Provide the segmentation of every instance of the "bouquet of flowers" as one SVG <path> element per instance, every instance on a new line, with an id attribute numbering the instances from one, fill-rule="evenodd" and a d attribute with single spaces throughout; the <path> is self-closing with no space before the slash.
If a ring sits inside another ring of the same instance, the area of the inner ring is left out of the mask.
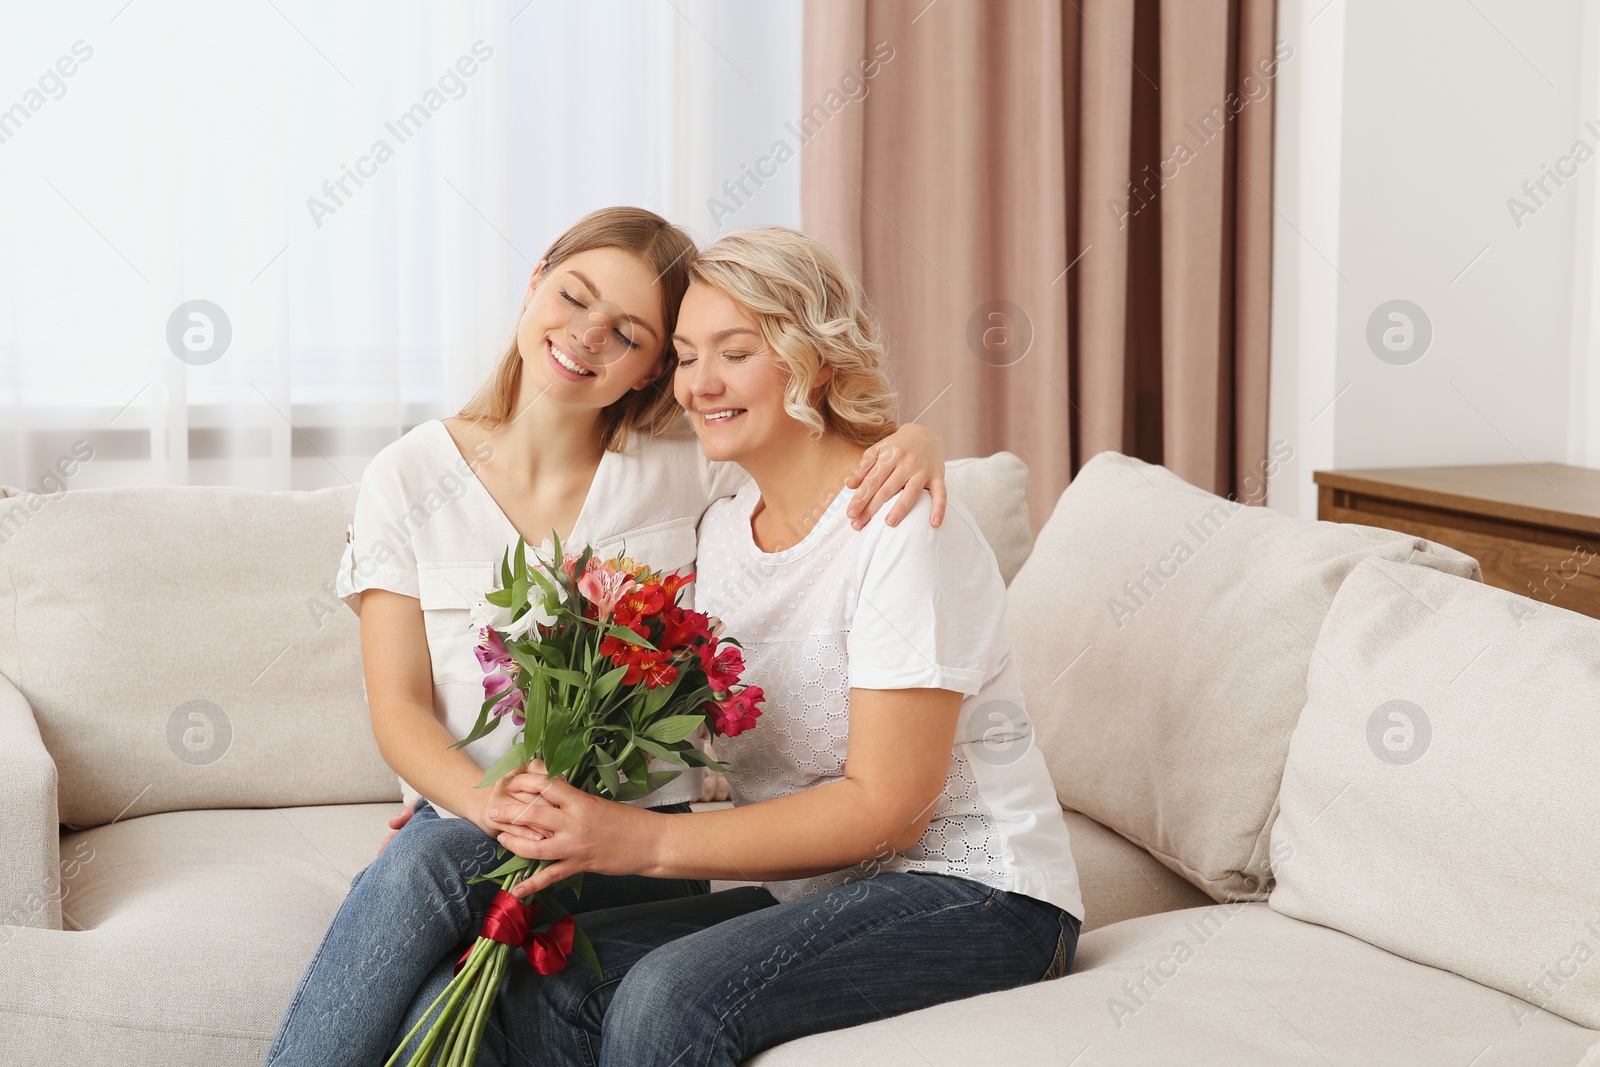
<path id="1" fill-rule="evenodd" d="M 744 665 L 741 647 L 733 638 L 720 636 L 721 622 L 677 604 L 678 594 L 695 575 L 657 572 L 627 557 L 599 559 L 590 548 L 569 554 L 553 535 L 531 559 L 521 538 L 502 560 L 500 588 L 487 592 L 472 613 L 481 633 L 476 655 L 485 672 L 485 701 L 471 733 L 451 747 L 462 748 L 493 731 L 508 714 L 519 731 L 509 750 L 486 772 L 479 789 L 539 758 L 548 773 L 590 793 L 620 801 L 633 800 L 660 788 L 682 771 L 650 772 L 651 756 L 676 765 L 727 769 L 688 740 L 703 723 L 715 734 L 733 736 L 754 725 L 764 693 L 758 687 L 739 684 Z M 508 889 L 550 863 L 518 857 L 499 847 L 500 867 L 470 882 L 495 881 L 500 887 L 474 944 L 459 960 L 454 978 L 385 1065 L 390 1067 L 424 1024 L 430 1028 L 407 1067 L 470 1065 L 474 1062 L 490 1009 L 513 951 L 522 946 L 538 974 L 560 972 L 573 951 L 600 975 L 602 969 L 592 944 L 552 893 L 565 886 L 581 894 L 581 872 L 554 884 L 525 904 Z M 550 923 L 549 930 L 533 931 L 537 920 Z"/>

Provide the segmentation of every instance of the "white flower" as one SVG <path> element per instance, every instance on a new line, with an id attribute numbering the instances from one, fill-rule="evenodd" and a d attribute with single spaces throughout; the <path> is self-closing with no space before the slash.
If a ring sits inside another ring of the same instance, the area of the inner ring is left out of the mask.
<path id="1" fill-rule="evenodd" d="M 471 617 L 475 626 L 479 628 L 487 627 L 504 632 L 512 622 L 512 609 L 490 603 L 486 597 L 480 597 L 471 608 Z"/>
<path id="2" fill-rule="evenodd" d="M 533 552 L 534 557 L 540 566 L 547 571 L 554 567 L 554 544 L 547 536 Z"/>
<path id="3" fill-rule="evenodd" d="M 524 637 L 537 625 L 547 625 L 554 621 L 555 615 L 545 610 L 543 597 L 530 601 L 529 609 L 520 617 L 513 620 L 513 609 L 493 604 L 485 598 L 481 598 L 471 607 L 471 617 L 475 628 L 489 627 L 501 633 L 505 638 L 516 639 Z"/>
<path id="4" fill-rule="evenodd" d="M 505 637 L 515 639 L 524 637 L 537 625 L 548 625 L 555 620 L 555 615 L 545 610 L 543 597 L 530 602 L 528 609 L 520 618 L 510 622 L 504 627 L 497 627 Z"/>

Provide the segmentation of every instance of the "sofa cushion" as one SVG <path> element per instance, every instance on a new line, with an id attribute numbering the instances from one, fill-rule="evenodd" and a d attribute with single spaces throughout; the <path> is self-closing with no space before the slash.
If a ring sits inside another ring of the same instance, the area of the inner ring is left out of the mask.
<path id="1" fill-rule="evenodd" d="M 1291 741 L 1273 838 L 1277 883 L 1269 902 L 1279 912 L 1336 928 L 1416 961 L 1444 967 L 1588 1026 L 1600 1027 L 1600 790 L 1600 620 L 1452 576 L 1370 559 L 1352 571 L 1327 614 L 1310 667 L 1307 704 Z"/>
<path id="2" fill-rule="evenodd" d="M 77 829 L 162 810 L 397 800 L 400 790 L 373 740 L 363 692 L 357 619 L 334 595 L 332 585 L 354 503 L 355 487 L 303 492 L 271 492 L 209 487 L 132 487 L 71 490 L 30 511 L 27 496 L 0 496 L 0 529 L 10 533 L 0 546 L 0 669 L 27 698 L 58 771 L 60 821 Z"/>
<path id="3" fill-rule="evenodd" d="M 986 457 L 965 458 L 949 461 L 946 465 L 947 489 L 962 501 L 977 520 L 980 530 L 995 554 L 1004 581 L 1009 584 L 1030 553 L 1033 543 L 1031 522 L 1027 505 L 1028 469 L 1024 461 L 1010 452 L 1001 451 Z"/>
<path id="4" fill-rule="evenodd" d="M 1512 998 L 1456 975 L 1410 962 L 1347 935 L 1277 914 L 1262 903 L 1233 903 L 1152 915 L 1104 927 L 1080 937 L 1073 971 L 1062 978 L 950 1002 L 884 1020 L 788 1042 L 748 1059 L 746 1067 L 926 1067 L 930 1064 L 1004 1063 L 1011 1067 L 1260 1067 L 1405 1064 L 1409 1067 L 1517 1067 L 1576 1064 L 1600 1034 L 1545 1012 L 1519 1018 Z"/>
<path id="5" fill-rule="evenodd" d="M 1380 557 L 1481 577 L 1473 558 L 1416 537 L 1371 527 L 1305 520 L 1229 501 L 1187 484 L 1165 468 L 1107 451 L 1087 462 L 1065 492 L 1009 591 L 1007 624 L 1022 665 L 1027 706 L 1064 808 L 1078 810 L 1136 842 L 1216 899 L 1261 899 L 1268 890 L 1268 833 L 1290 733 L 1303 705 L 1311 644 L 1340 582 L 1362 559 Z"/>
<path id="6" fill-rule="evenodd" d="M 1199 906 L 1210 902 L 1204 892 L 1170 870 L 1143 849 L 1079 812 L 1066 810 L 1064 816 L 1070 831 L 1071 849 L 1086 913 L 1080 934 L 1135 917 Z"/>
<path id="7" fill-rule="evenodd" d="M 115 1062 L 126 1067 L 210 1067 L 261 1064 L 292 993 L 356 875 L 374 858 L 395 807 L 387 804 L 299 808 L 176 812 L 128 818 L 62 839 L 64 931 L 2 928 L 6 964 L 0 971 L 0 1048 L 38 1050 L 30 1065 Z"/>

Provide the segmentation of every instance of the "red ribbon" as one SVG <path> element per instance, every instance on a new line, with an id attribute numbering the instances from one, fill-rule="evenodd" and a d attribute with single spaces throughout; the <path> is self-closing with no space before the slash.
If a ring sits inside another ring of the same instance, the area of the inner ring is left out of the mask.
<path id="1" fill-rule="evenodd" d="M 556 973 L 564 969 L 571 951 L 574 937 L 574 919 L 568 914 L 555 922 L 548 931 L 530 931 L 539 910 L 537 903 L 525 906 L 519 898 L 504 890 L 500 890 L 489 907 L 479 936 L 514 947 L 523 947 L 532 966 L 537 973 L 546 975 Z M 457 974 L 473 952 L 470 946 L 456 964 L 453 972 Z"/>

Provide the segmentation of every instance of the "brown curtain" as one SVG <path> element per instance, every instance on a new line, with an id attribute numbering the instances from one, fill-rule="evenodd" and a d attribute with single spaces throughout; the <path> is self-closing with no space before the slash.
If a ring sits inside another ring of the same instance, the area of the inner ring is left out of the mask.
<path id="1" fill-rule="evenodd" d="M 1029 463 L 1034 527 L 1038 528 L 1073 475 L 1093 454 L 1110 448 L 1167 466 L 1195 485 L 1258 503 L 1267 446 L 1271 159 L 1274 55 L 1274 0 L 806 0 L 802 141 L 803 225 L 857 268 L 886 328 L 902 394 L 901 419 L 919 419 L 944 435 L 950 457 L 1011 450 Z"/>

